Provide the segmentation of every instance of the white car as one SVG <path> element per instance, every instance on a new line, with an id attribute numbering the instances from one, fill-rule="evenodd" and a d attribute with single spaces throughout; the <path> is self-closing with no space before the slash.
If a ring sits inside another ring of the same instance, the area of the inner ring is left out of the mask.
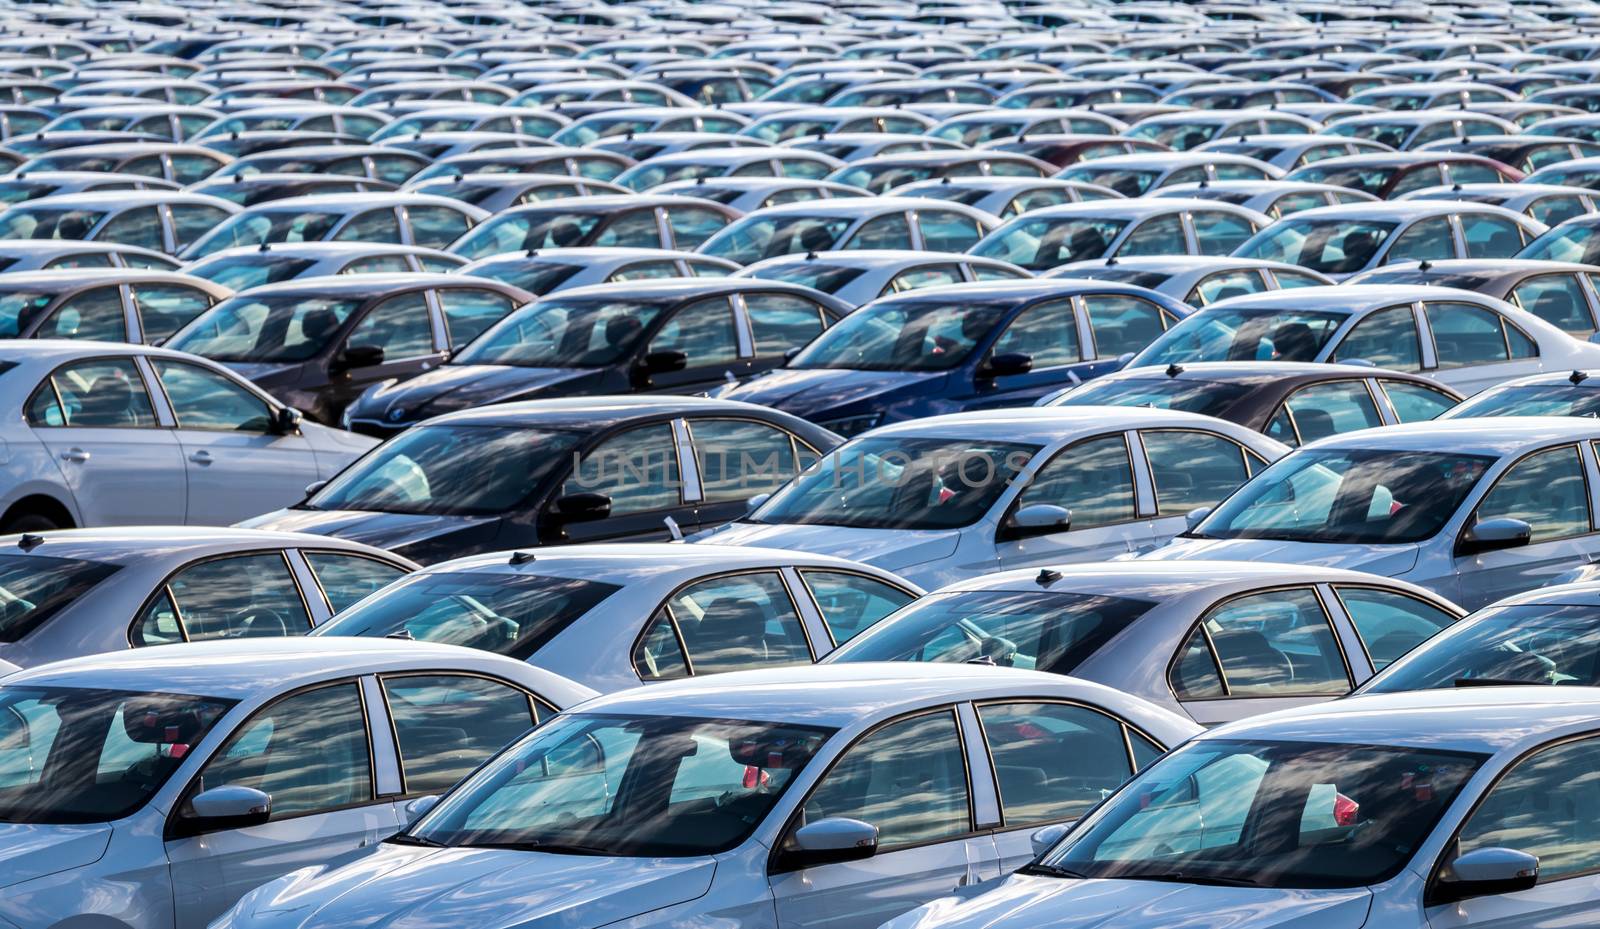
<path id="1" fill-rule="evenodd" d="M 314 635 L 410 638 L 484 649 L 529 662 L 604 692 L 695 675 L 811 663 L 921 594 L 921 589 L 887 571 L 829 556 L 751 546 L 732 548 L 664 543 L 600 544 L 543 547 L 531 552 L 497 552 L 438 563 L 386 587 L 319 626 Z"/>
<path id="2" fill-rule="evenodd" d="M 1600 559 L 1595 494 L 1600 478 L 1594 443 L 1600 440 L 1600 423 L 1584 418 L 1502 417 L 1421 422 L 1345 433 L 1304 445 L 1252 479 L 1212 512 L 1191 514 L 1192 528 L 1166 546 L 1139 557 L 1157 560 L 1270 561 L 1358 569 L 1416 583 L 1471 609 L 1515 593 L 1563 580 Z"/>
<path id="3" fill-rule="evenodd" d="M 877 661 L 970 662 L 1047 671 L 1097 682 L 1185 714 L 1206 726 L 1340 697 L 1462 616 L 1462 608 L 1412 584 L 1352 571 L 1307 565 L 1237 562 L 1156 562 L 1134 561 L 1003 572 L 943 587 L 883 619 L 824 659 L 827 664 Z"/>
<path id="4" fill-rule="evenodd" d="M 1030 833 L 1042 824 L 1073 821 L 1162 751 L 1199 731 L 1186 719 L 1098 685 L 1047 674 L 970 666 L 929 669 L 907 664 L 863 664 L 738 673 L 604 695 L 543 725 L 465 780 L 403 832 L 363 854 L 288 875 L 249 894 L 211 929 L 343 929 L 354 924 L 588 929 L 717 926 L 745 929 L 868 929 L 920 903 L 1004 874 L 1032 858 Z"/>
<path id="5" fill-rule="evenodd" d="M 1297 288 L 1220 300 L 1179 321 L 1129 361 L 1128 368 L 1221 361 L 1353 362 L 1427 375 L 1466 395 L 1506 381 L 1537 373 L 1600 366 L 1600 345 L 1582 342 L 1535 315 L 1503 301 L 1467 290 L 1423 285 L 1344 285 Z"/>
<path id="6" fill-rule="evenodd" d="M 1058 829 L 1037 837 L 1044 849 L 1037 860 L 975 898 L 946 897 L 884 924 L 884 929 L 1021 929 L 1083 927 L 1102 929 L 1448 929 L 1592 926 L 1600 922 L 1596 882 L 1595 770 L 1600 767 L 1600 698 L 1593 689 L 1537 687 L 1436 691 L 1367 696 L 1259 717 L 1207 732 L 1154 763 L 1052 846 Z"/>
<path id="7" fill-rule="evenodd" d="M 415 798 L 439 793 L 535 724 L 593 695 L 591 691 L 539 668 L 475 650 L 395 641 L 315 641 L 294 637 L 245 643 L 209 642 L 121 652 L 59 662 L 13 673 L 0 681 L 0 924 L 25 929 L 94 924 L 132 929 L 202 929 L 252 888 L 285 874 L 380 842 L 404 826 Z"/>
<path id="8" fill-rule="evenodd" d="M 1186 512 L 1221 501 L 1248 477 L 1285 453 L 1287 447 L 1243 426 L 1205 416 L 1161 409 L 1087 406 L 985 410 L 912 420 L 875 429 L 832 451 L 737 521 L 694 537 L 697 542 L 778 547 L 838 556 L 887 569 L 927 588 L 1007 568 L 1104 560 L 1153 548 L 1184 529 Z"/>
<path id="9" fill-rule="evenodd" d="M 6 604 L 0 608 L 0 658 L 25 667 L 91 654 L 189 641 L 304 634 L 337 612 L 418 567 L 415 563 L 372 546 L 333 537 L 260 530 L 189 527 L 130 527 L 126 528 L 65 530 L 0 538 L 0 587 Z"/>
<path id="10" fill-rule="evenodd" d="M 30 532 L 84 526 L 153 525 L 224 525 L 304 499 L 306 485 L 330 478 L 377 443 L 373 439 L 303 421 L 299 412 L 283 405 L 221 365 L 193 355 L 146 346 L 66 340 L 18 340 L 0 344 L 0 533 Z"/>

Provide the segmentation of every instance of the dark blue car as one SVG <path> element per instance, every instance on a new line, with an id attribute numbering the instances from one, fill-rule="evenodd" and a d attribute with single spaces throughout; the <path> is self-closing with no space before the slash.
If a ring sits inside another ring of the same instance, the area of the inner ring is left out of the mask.
<path id="1" fill-rule="evenodd" d="M 812 341 L 781 368 L 739 384 L 717 389 L 712 395 L 770 406 L 805 418 L 847 437 L 882 424 L 925 416 L 987 408 L 1029 405 L 1050 391 L 1112 371 L 1192 310 L 1186 305 L 1148 289 L 1102 281 L 1041 279 L 1005 282 L 981 282 L 928 289 L 882 298 L 867 304 Z"/>

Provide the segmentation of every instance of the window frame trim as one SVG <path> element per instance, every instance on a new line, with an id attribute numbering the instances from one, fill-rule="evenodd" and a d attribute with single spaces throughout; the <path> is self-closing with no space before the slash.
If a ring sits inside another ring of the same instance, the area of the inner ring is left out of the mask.
<path id="1" fill-rule="evenodd" d="M 1308 580 L 1256 587 L 1224 596 L 1207 605 L 1179 638 L 1177 648 L 1168 662 L 1164 682 L 1177 704 L 1245 700 L 1311 698 L 1316 699 L 1331 699 L 1346 696 L 1357 687 L 1349 658 L 1333 620 L 1334 615 L 1319 588 L 1328 581 Z M 1335 693 L 1326 691 L 1286 694 L 1241 695 L 1232 693 L 1220 655 L 1205 624 L 1208 617 L 1218 609 L 1235 600 L 1284 590 L 1308 590 L 1315 596 L 1322 611 L 1327 628 L 1345 673 L 1348 686 L 1344 691 Z M 1213 665 L 1217 670 L 1223 691 L 1222 696 L 1186 698 L 1178 694 L 1173 682 L 1173 675 L 1182 659 L 1185 648 L 1197 628 L 1202 632 Z"/>

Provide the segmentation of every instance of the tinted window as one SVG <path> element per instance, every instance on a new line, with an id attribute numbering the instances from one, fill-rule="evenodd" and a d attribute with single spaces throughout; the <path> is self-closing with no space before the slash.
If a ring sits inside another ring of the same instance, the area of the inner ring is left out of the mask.
<path id="1" fill-rule="evenodd" d="M 271 411 L 267 403 L 242 386 L 221 374 L 186 363 L 155 360 L 155 368 L 173 408 L 179 428 L 250 432 L 266 432 L 271 426 Z"/>
<path id="2" fill-rule="evenodd" d="M 667 206 L 665 210 L 676 248 L 682 250 L 691 250 L 696 248 L 729 223 L 729 218 L 714 210 L 691 206 Z"/>
<path id="3" fill-rule="evenodd" d="M 1077 443 L 1060 453 L 1037 472 L 1029 486 L 1020 494 L 1014 507 L 1018 509 L 1035 504 L 1051 504 L 1066 508 L 1072 514 L 1070 528 L 1076 530 L 1128 521 L 1135 518 L 1133 477 L 1125 439 L 1120 433 Z"/>
<path id="4" fill-rule="evenodd" d="M 823 330 L 823 317 L 818 307 L 810 301 L 794 296 L 779 294 L 746 294 L 744 300 L 755 343 L 755 353 L 758 357 L 780 356 L 791 349 L 805 345 Z"/>
<path id="5" fill-rule="evenodd" d="M 467 232 L 472 224 L 464 213 L 441 206 L 408 206 L 406 210 L 414 243 L 419 246 L 442 249 Z"/>
<path id="6" fill-rule="evenodd" d="M 67 299 L 33 334 L 35 338 L 59 338 L 119 342 L 128 342 L 128 333 L 119 287 L 111 286 L 92 289 Z"/>
<path id="7" fill-rule="evenodd" d="M 1218 211 L 1196 210 L 1191 215 L 1199 253 L 1205 255 L 1229 255 L 1258 230 L 1245 218 Z"/>
<path id="8" fill-rule="evenodd" d="M 138 311 L 146 343 L 157 343 L 163 341 L 212 305 L 212 301 L 205 292 L 185 286 L 135 283 L 131 287 L 134 304 Z"/>
<path id="9" fill-rule="evenodd" d="M 1521 761 L 1494 785 L 1460 831 L 1457 848 L 1461 855 L 1483 848 L 1509 847 L 1538 857 L 1540 884 L 1600 869 L 1600 818 L 1592 814 L 1598 802 L 1596 780 L 1588 775 L 1600 761 L 1600 739 L 1587 738 L 1544 749 Z"/>
<path id="10" fill-rule="evenodd" d="M 1400 422 L 1412 422 L 1432 419 L 1454 406 L 1458 401 L 1441 391 L 1418 384 L 1384 379 L 1380 383 Z"/>
<path id="11" fill-rule="evenodd" d="M 1467 256 L 1471 258 L 1507 258 L 1516 254 L 1525 244 L 1519 226 L 1509 219 L 1485 214 L 1463 214 L 1459 217 L 1466 246 Z"/>
<path id="12" fill-rule="evenodd" d="M 311 620 L 284 556 L 277 552 L 213 559 L 182 569 L 167 582 L 141 614 L 132 633 L 133 644 L 145 646 L 204 639 L 279 636 L 304 633 L 311 628 Z"/>
<path id="13" fill-rule="evenodd" d="M 1524 281 L 1513 289 L 1509 299 L 1547 322 L 1575 335 L 1586 335 L 1595 331 L 1595 323 L 1577 276 L 1570 274 L 1548 274 L 1534 277 Z"/>
<path id="14" fill-rule="evenodd" d="M 963 214 L 944 210 L 918 210 L 917 215 L 926 250 L 952 252 L 963 252 L 970 248 L 982 237 L 983 231 L 976 220 Z"/>
<path id="15" fill-rule="evenodd" d="M 1180 658 L 1173 668 L 1170 681 L 1180 699 L 1201 699 L 1209 697 L 1266 697 L 1302 694 L 1333 695 L 1345 693 L 1351 686 L 1327 616 L 1316 593 L 1306 588 L 1291 588 L 1235 597 L 1208 612 L 1180 651 Z"/>
<path id="16" fill-rule="evenodd" d="M 1132 774 L 1131 762 L 1120 721 L 1083 706 L 1049 703 L 1010 703 L 978 706 L 983 735 L 994 764 L 1005 828 L 1011 828 L 1076 818 L 1100 802 Z"/>
<path id="17" fill-rule="evenodd" d="M 119 214 L 104 225 L 95 235 L 95 240 L 147 248 L 158 251 L 165 251 L 161 220 L 156 208 L 152 206 L 128 210 Z"/>
<path id="18" fill-rule="evenodd" d="M 681 676 L 686 672 L 698 675 L 811 662 L 812 656 L 793 603 L 779 574 L 772 572 L 756 572 L 709 579 L 688 586 L 672 596 L 654 618 L 635 651 L 635 669 L 645 681 Z M 688 664 L 682 663 L 683 650 L 687 650 Z M 669 659 L 665 662 L 657 661 L 658 653 Z"/>
<path id="19" fill-rule="evenodd" d="M 1364 361 L 1390 370 L 1418 371 L 1421 365 L 1419 343 L 1414 315 L 1410 306 L 1397 306 L 1376 311 L 1357 322 L 1334 351 L 1332 361 Z"/>
<path id="20" fill-rule="evenodd" d="M 327 552 L 303 552 L 304 556 L 311 568 L 330 608 L 337 613 L 407 573 L 403 569 L 368 557 Z"/>
<path id="21" fill-rule="evenodd" d="M 1177 213 L 1165 216 L 1156 217 L 1139 224 L 1123 241 L 1116 251 L 1118 256 L 1172 255 L 1189 254 L 1180 216 Z"/>
<path id="22" fill-rule="evenodd" d="M 471 341 L 496 322 L 507 315 L 515 308 L 513 300 L 509 297 L 492 291 L 451 288 L 441 288 L 436 293 L 442 308 L 452 346 L 461 346 Z"/>
<path id="23" fill-rule="evenodd" d="M 426 299 L 422 292 L 413 292 L 389 298 L 367 313 L 349 334 L 345 344 L 351 347 L 376 347 L 384 350 L 384 363 L 431 354 L 434 350 L 432 326 Z"/>
<path id="24" fill-rule="evenodd" d="M 92 428 L 150 428 L 156 425 L 153 409 L 142 378 L 130 360 L 114 359 L 85 362 L 64 366 L 52 374 L 36 391 L 28 403 L 27 416 L 30 425 Z"/>
<path id="25" fill-rule="evenodd" d="M 1155 485 L 1159 515 L 1182 515 L 1197 507 L 1212 506 L 1227 496 L 1250 476 L 1241 446 L 1229 439 L 1206 433 L 1178 430 L 1142 431 L 1141 436 Z"/>
<path id="26" fill-rule="evenodd" d="M 1268 436 L 1292 445 L 1306 443 L 1340 433 L 1384 425 L 1379 412 L 1364 382 L 1356 380 L 1316 384 L 1291 393 L 1283 408 L 1288 415 L 1274 418 L 1266 431 Z"/>
<path id="27" fill-rule="evenodd" d="M 1527 522 L 1532 528 L 1532 541 L 1537 542 L 1589 533 L 1591 528 L 1587 487 L 1580 458 L 1576 446 L 1565 446 L 1537 453 L 1522 460 L 1501 477 L 1479 505 L 1475 515 L 1479 521 L 1498 518 L 1512 518 Z"/>
<path id="28" fill-rule="evenodd" d="M 333 238 L 337 241 L 398 244 L 401 240 L 399 223 L 391 207 L 367 211 L 349 220 Z"/>
<path id="29" fill-rule="evenodd" d="M 1367 652 L 1375 670 L 1381 670 L 1437 632 L 1453 623 L 1456 616 L 1414 597 L 1378 588 L 1350 587 L 1339 585 L 1335 589 Z"/>
<path id="30" fill-rule="evenodd" d="M 1453 235 L 1448 219 L 1436 218 L 1415 222 L 1399 235 L 1384 259 L 1384 263 L 1448 259 L 1456 257 Z"/>
<path id="31" fill-rule="evenodd" d="M 681 309 L 672 315 L 656 334 L 648 346 L 647 352 L 681 351 L 687 356 L 689 366 L 696 367 L 730 363 L 738 358 L 738 350 L 731 308 L 726 298 L 718 297 L 697 302 Z"/>
<path id="32" fill-rule="evenodd" d="M 1488 309 L 1468 304 L 1438 303 L 1425 303 L 1425 309 L 1438 354 L 1438 367 L 1442 369 L 1471 365 L 1508 361 L 1510 356 L 1501 317 Z"/>
<path id="33" fill-rule="evenodd" d="M 994 345 L 991 355 L 1020 354 L 1029 356 L 1034 370 L 1082 361 L 1082 354 L 1078 343 L 1076 317 L 1071 300 L 1057 300 L 1035 305 L 1024 310 L 1006 327 Z"/>
<path id="34" fill-rule="evenodd" d="M 602 442 L 583 457 L 573 475 L 569 476 L 562 488 L 561 494 L 592 493 L 606 494 L 611 500 L 610 516 L 617 516 L 675 507 L 680 504 L 680 482 L 676 446 L 671 427 L 667 422 L 630 429 Z"/>
<path id="35" fill-rule="evenodd" d="M 903 213 L 894 213 L 875 218 L 866 222 L 852 234 L 842 248 L 848 249 L 912 249 L 910 226 Z"/>
<path id="36" fill-rule="evenodd" d="M 87 561 L 31 555 L 0 555 L 0 599 L 6 604 L 0 611 L 0 642 L 16 642 L 118 570 L 118 566 Z"/>
<path id="37" fill-rule="evenodd" d="M 410 794 L 442 794 L 483 761 L 529 729 L 535 721 L 527 694 L 499 681 L 460 675 L 384 677 L 382 684 L 399 752 L 405 793 Z"/>
<path id="38" fill-rule="evenodd" d="M 743 500 L 760 493 L 769 492 L 789 479 L 798 471 L 795 441 L 789 433 L 770 425 L 748 420 L 694 420 L 689 425 L 699 467 L 704 501 L 709 503 Z"/>
<path id="39" fill-rule="evenodd" d="M 1261 275 L 1254 271 L 1225 271 L 1207 276 L 1196 285 L 1186 299 L 1190 303 L 1197 306 L 1203 306 L 1217 301 L 1264 291 L 1267 287 Z"/>
<path id="40" fill-rule="evenodd" d="M 801 569 L 800 574 L 821 613 L 835 644 L 842 644 L 912 600 L 914 596 L 899 588 L 863 575 L 834 571 Z"/>
<path id="41" fill-rule="evenodd" d="M 1148 301 L 1135 297 L 1102 294 L 1084 296 L 1083 302 L 1096 343 L 1096 358 L 1115 358 L 1127 353 L 1140 351 L 1164 331 L 1167 321 L 1163 312 Z"/>

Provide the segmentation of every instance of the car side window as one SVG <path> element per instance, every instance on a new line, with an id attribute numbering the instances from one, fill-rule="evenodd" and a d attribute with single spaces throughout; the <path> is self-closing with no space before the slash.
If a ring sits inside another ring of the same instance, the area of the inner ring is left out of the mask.
<path id="1" fill-rule="evenodd" d="M 1479 364 L 1505 362 L 1512 358 L 1502 318 L 1491 310 L 1470 304 L 1428 302 L 1424 307 L 1436 347 L 1439 368 L 1444 369 Z"/>
<path id="2" fill-rule="evenodd" d="M 1406 423 L 1433 419 L 1456 405 L 1458 401 L 1442 391 L 1415 383 L 1381 378 L 1379 382 L 1390 402 L 1400 422 Z"/>
<path id="3" fill-rule="evenodd" d="M 680 276 L 675 262 L 669 260 L 636 262 L 626 266 L 613 273 L 607 278 L 607 282 L 669 278 Z"/>
<path id="4" fill-rule="evenodd" d="M 1037 504 L 1050 504 L 1063 507 L 1071 512 L 1070 529 L 1075 530 L 1126 522 L 1135 519 L 1134 483 L 1126 439 L 1119 433 L 1080 442 L 1064 450 L 1042 467 L 1016 500 L 1015 509 Z"/>
<path id="5" fill-rule="evenodd" d="M 1158 515 L 1182 515 L 1198 507 L 1214 506 L 1250 477 L 1250 471 L 1243 448 L 1232 440 L 1214 434 L 1185 430 L 1151 430 L 1140 433 L 1155 486 Z"/>
<path id="6" fill-rule="evenodd" d="M 675 248 L 686 251 L 696 248 L 731 222 L 724 214 L 711 209 L 693 206 L 668 205 L 664 209 L 673 236 Z"/>
<path id="7" fill-rule="evenodd" d="M 89 268 L 108 268 L 116 266 L 109 252 L 83 252 L 63 256 L 49 261 L 43 266 L 42 270 L 51 270 Z M 143 267 L 129 260 L 130 256 L 125 256 L 124 260 L 129 267 Z"/>
<path id="8" fill-rule="evenodd" d="M 883 290 L 883 295 L 934 286 L 942 286 L 960 283 L 963 281 L 958 265 L 932 265 L 906 270 L 895 276 Z"/>
<path id="9" fill-rule="evenodd" d="M 1516 223 L 1507 218 L 1486 214 L 1469 214 L 1459 215 L 1468 258 L 1509 258 L 1521 250 L 1525 243 L 1521 229 Z"/>
<path id="10" fill-rule="evenodd" d="M 270 406 L 243 386 L 218 373 L 187 363 L 155 359 L 154 364 L 161 383 L 170 401 L 180 429 L 198 429 L 243 432 L 268 432 L 271 426 L 272 412 Z"/>
<path id="11" fill-rule="evenodd" d="M 401 568 L 369 557 L 333 552 L 307 552 L 303 553 L 331 610 L 337 613 L 408 573 Z"/>
<path id="12" fill-rule="evenodd" d="M 1075 310 L 1071 299 L 1058 299 L 1037 304 L 1026 309 L 1013 318 L 996 341 L 990 357 L 1008 354 L 1021 354 L 1030 356 L 1033 370 L 1081 362 L 1083 358 L 1079 344 Z"/>
<path id="13" fill-rule="evenodd" d="M 376 255 L 357 259 L 346 264 L 338 273 L 345 274 L 386 273 L 409 272 L 411 268 L 402 255 Z"/>
<path id="14" fill-rule="evenodd" d="M 399 753 L 405 795 L 440 794 L 535 724 L 533 706 L 526 693 L 500 681 L 466 675 L 439 674 L 384 677 L 381 681 Z"/>
<path id="15" fill-rule="evenodd" d="M 385 155 L 376 155 L 371 158 L 373 168 L 372 173 L 377 179 L 397 184 L 401 184 L 428 164 L 425 160 L 417 156 Z M 366 173 L 362 171 L 352 173 Z"/>
<path id="16" fill-rule="evenodd" d="M 172 171 L 172 180 L 183 185 L 193 184 L 213 174 L 221 165 L 220 160 L 209 156 L 195 153 L 177 153 L 170 156 Z M 159 173 L 151 176 L 161 176 Z"/>
<path id="17" fill-rule="evenodd" d="M 836 571 L 801 568 L 799 573 L 818 608 L 836 645 L 842 644 L 914 599 L 914 595 L 882 581 L 863 575 Z"/>
<path id="18" fill-rule="evenodd" d="M 336 241 L 397 244 L 402 241 L 398 220 L 392 208 L 386 207 L 364 212 L 351 219 L 332 237 Z"/>
<path id="19" fill-rule="evenodd" d="M 1595 332 L 1596 323 L 1576 275 L 1568 273 L 1538 275 L 1528 279 L 1514 287 L 1510 295 L 1511 302 L 1571 334 L 1584 337 Z"/>
<path id="20" fill-rule="evenodd" d="M 92 289 L 68 298 L 40 327 L 34 334 L 34 338 L 57 338 L 121 342 L 129 341 L 120 288 L 116 286 L 106 286 Z"/>
<path id="21" fill-rule="evenodd" d="M 184 568 L 171 577 L 159 590 L 141 614 L 130 636 L 134 645 L 145 646 L 220 638 L 274 637 L 303 634 L 311 628 L 311 619 L 284 555 L 277 551 L 207 560 Z"/>
<path id="22" fill-rule="evenodd" d="M 746 420 L 703 419 L 689 421 L 689 427 L 702 485 L 703 499 L 708 503 L 739 501 L 761 493 L 770 492 L 794 476 L 798 472 L 797 442 L 789 433 L 768 424 Z"/>
<path id="23" fill-rule="evenodd" d="M 1437 186 L 1443 183 L 1442 175 L 1440 169 L 1434 165 L 1425 165 L 1413 170 L 1406 172 L 1395 184 L 1388 195 L 1390 199 L 1397 197 L 1404 193 L 1426 187 Z"/>
<path id="24" fill-rule="evenodd" d="M 908 250 L 912 248 L 910 227 L 904 212 L 896 212 L 869 220 L 860 226 L 841 248 L 850 250 L 879 249 L 893 249 Z"/>
<path id="25" fill-rule="evenodd" d="M 292 694 L 262 709 L 236 729 L 200 773 L 179 809 L 179 819 L 194 815 L 190 802 L 195 794 L 220 786 L 243 786 L 266 792 L 272 799 L 271 821 L 343 808 L 373 801 L 373 786 L 369 741 L 359 686 L 352 681 Z"/>
<path id="26" fill-rule="evenodd" d="M 653 248 L 664 247 L 654 208 L 627 211 L 612 217 L 591 243 L 597 247 L 646 247 Z"/>
<path id="27" fill-rule="evenodd" d="M 954 712 L 941 710 L 891 722 L 876 729 L 846 750 L 802 804 L 802 817 L 793 828 L 828 818 L 845 817 L 869 823 L 879 828 L 879 854 L 902 847 L 956 837 L 973 830 L 965 759 Z M 794 847 L 792 831 L 779 847 Z"/>
<path id="28" fill-rule="evenodd" d="M 1207 276 L 1197 283 L 1186 297 L 1184 301 L 1199 308 L 1217 301 L 1260 292 L 1267 289 L 1263 277 L 1256 271 L 1237 270 L 1220 272 Z"/>
<path id="29" fill-rule="evenodd" d="M 1592 531 L 1588 490 L 1581 460 L 1576 445 L 1567 445 L 1538 452 L 1523 459 L 1500 477 L 1478 506 L 1474 517 L 1479 521 L 1500 518 L 1512 518 L 1524 521 L 1532 528 L 1531 540 L 1535 543 L 1586 534 Z"/>
<path id="30" fill-rule="evenodd" d="M 1439 631 L 1453 623 L 1457 617 L 1416 597 L 1378 588 L 1336 585 L 1335 590 L 1368 654 L 1375 670 L 1381 670 Z"/>
<path id="31" fill-rule="evenodd" d="M 1500 183 L 1507 181 L 1496 169 L 1488 165 L 1474 162 L 1451 162 L 1445 168 L 1449 176 L 1448 184 Z M 1396 190 L 1395 195 L 1402 191 Z"/>
<path id="32" fill-rule="evenodd" d="M 1555 195 L 1536 200 L 1527 207 L 1526 211 L 1535 220 L 1549 226 L 1553 226 L 1572 218 L 1585 214 L 1587 210 L 1582 200 L 1575 196 Z"/>
<path id="33" fill-rule="evenodd" d="M 1600 869 L 1600 819 L 1592 815 L 1594 779 L 1586 774 L 1600 764 L 1600 739 L 1591 737 L 1547 747 L 1516 763 L 1488 792 L 1461 829 L 1454 847 L 1457 857 L 1482 848 L 1505 847 L 1535 855 L 1539 860 L 1538 881 L 1540 885 Z"/>
<path id="34" fill-rule="evenodd" d="M 676 445 L 670 423 L 656 423 L 627 430 L 600 443 L 581 459 L 576 470 L 564 483 L 561 494 L 600 493 L 611 497 L 611 517 L 671 508 L 680 505 L 680 481 Z"/>
<path id="35" fill-rule="evenodd" d="M 230 214 L 219 208 L 203 204 L 173 204 L 170 208 L 175 242 L 178 249 L 182 249 L 228 219 Z"/>
<path id="36" fill-rule="evenodd" d="M 435 205 L 431 206 L 407 206 L 406 211 L 414 243 L 418 246 L 443 249 L 468 231 L 472 224 L 467 215 L 457 210 Z"/>
<path id="37" fill-rule="evenodd" d="M 102 359 L 66 365 L 58 369 L 37 388 L 28 403 L 26 414 L 29 425 L 37 427 L 126 428 L 154 428 L 156 421 L 151 401 L 144 382 L 133 362 L 127 359 Z"/>
<path id="38" fill-rule="evenodd" d="M 1109 294 L 1088 294 L 1081 299 L 1096 343 L 1095 358 L 1116 358 L 1124 354 L 1141 350 L 1162 333 L 1172 321 L 1166 312 L 1150 302 L 1137 297 Z"/>
<path id="39" fill-rule="evenodd" d="M 1266 432 L 1268 436 L 1291 445 L 1298 445 L 1341 433 L 1384 425 L 1381 416 L 1373 399 L 1364 382 L 1356 379 L 1314 385 L 1299 389 L 1290 395 L 1270 422 Z"/>
<path id="40" fill-rule="evenodd" d="M 1229 255 L 1257 231 L 1254 225 L 1246 218 L 1219 211 L 1209 210 L 1195 210 L 1190 213 L 1199 253 L 1203 255 Z"/>
<path id="41" fill-rule="evenodd" d="M 1418 331 L 1411 306 L 1401 305 L 1375 311 L 1356 323 L 1339 344 L 1332 357 L 1333 361 L 1364 361 L 1383 368 L 1412 372 L 1420 370 L 1421 362 Z"/>
<path id="42" fill-rule="evenodd" d="M 1325 195 L 1318 193 L 1291 193 L 1283 196 L 1274 201 L 1267 212 L 1273 217 L 1278 218 L 1305 210 L 1329 205 Z"/>
<path id="43" fill-rule="evenodd" d="M 434 352 L 432 324 L 424 292 L 416 291 L 388 298 L 369 311 L 356 325 L 346 340 L 347 347 L 370 346 L 383 349 L 385 363 L 428 355 Z"/>
<path id="44" fill-rule="evenodd" d="M 686 354 L 690 368 L 734 362 L 739 355 L 731 307 L 726 297 L 715 297 L 691 304 L 678 310 L 656 334 L 649 344 L 648 352 L 679 351 Z"/>
<path id="45" fill-rule="evenodd" d="M 755 344 L 756 357 L 781 356 L 790 349 L 804 346 L 823 331 L 825 326 L 823 313 L 818 305 L 802 297 L 786 294 L 767 293 L 749 293 L 744 296 L 746 312 L 749 319 Z"/>
<path id="46" fill-rule="evenodd" d="M 1316 593 L 1310 588 L 1296 587 L 1243 595 L 1224 602 L 1205 614 L 1179 652 L 1168 679 L 1180 700 L 1232 697 L 1271 697 L 1301 695 L 1342 695 L 1352 687 L 1326 613 Z"/>
<path id="47" fill-rule="evenodd" d="M 1186 255 L 1188 250 L 1180 215 L 1176 213 L 1149 219 L 1140 224 L 1128 234 L 1116 251 L 1119 257 L 1176 255 Z"/>
<path id="48" fill-rule="evenodd" d="M 809 663 L 813 659 L 797 612 L 782 579 L 776 572 L 763 571 L 715 577 L 692 584 L 673 595 L 654 616 L 634 652 L 634 665 L 642 680 L 661 680 L 677 677 Z"/>
<path id="49" fill-rule="evenodd" d="M 978 706 L 983 736 L 993 763 L 1005 829 L 1076 819 L 1105 798 L 1134 773 L 1122 722 L 1102 712 L 1079 705 L 1056 703 L 1005 703 Z"/>
<path id="50" fill-rule="evenodd" d="M 136 283 L 131 286 L 133 301 L 139 315 L 145 343 L 153 343 L 163 341 L 212 305 L 212 298 L 202 290 L 182 285 Z"/>
<path id="51" fill-rule="evenodd" d="M 441 305 L 451 346 L 458 348 L 464 346 L 516 308 L 513 298 L 493 291 L 450 287 L 437 290 L 436 295 Z"/>
<path id="52" fill-rule="evenodd" d="M 1448 220 L 1442 217 L 1418 221 L 1399 234 L 1384 259 L 1385 264 L 1413 261 L 1450 259 L 1456 257 L 1453 234 Z"/>
<path id="53" fill-rule="evenodd" d="M 955 253 L 964 252 L 973 246 L 983 236 L 983 230 L 974 218 L 954 211 L 919 209 L 916 214 L 926 250 Z"/>

